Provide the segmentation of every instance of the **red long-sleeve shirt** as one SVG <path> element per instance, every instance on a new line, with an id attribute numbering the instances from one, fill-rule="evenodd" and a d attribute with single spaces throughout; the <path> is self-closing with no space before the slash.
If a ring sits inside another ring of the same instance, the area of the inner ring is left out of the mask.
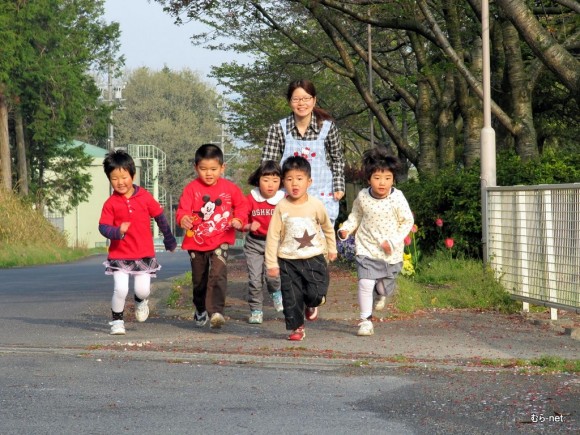
<path id="1" fill-rule="evenodd" d="M 181 196 L 176 216 L 176 220 L 179 225 L 184 216 L 189 215 L 194 217 L 193 229 L 183 237 L 182 249 L 186 250 L 207 251 L 213 250 L 224 243 L 233 244 L 235 240 L 235 229 L 230 225 L 233 218 L 239 219 L 244 226 L 247 222 L 248 210 L 248 204 L 240 188 L 228 180 L 220 178 L 216 184 L 209 186 L 198 179 L 193 180 L 184 189 Z"/>

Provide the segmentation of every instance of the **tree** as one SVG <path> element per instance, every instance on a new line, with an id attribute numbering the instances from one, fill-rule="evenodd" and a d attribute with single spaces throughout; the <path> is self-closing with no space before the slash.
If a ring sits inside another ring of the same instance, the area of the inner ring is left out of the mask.
<path id="1" fill-rule="evenodd" d="M 117 111 L 114 118 L 116 143 L 120 145 L 135 144 L 155 145 L 167 154 L 167 171 L 161 175 L 161 184 L 177 202 L 183 188 L 193 177 L 193 159 L 196 148 L 202 144 L 210 142 L 219 143 L 220 139 L 219 111 L 220 97 L 216 90 L 203 82 L 197 74 L 187 69 L 176 72 L 171 71 L 167 67 L 160 71 L 153 71 L 147 68 L 140 68 L 127 74 L 124 92 L 123 110 Z"/>
<path id="2" fill-rule="evenodd" d="M 440 168 L 457 164 L 471 167 L 478 159 L 482 116 L 480 16 L 479 5 L 472 1 L 460 2 L 445 0 L 428 3 L 423 0 L 394 2 L 386 1 L 363 2 L 290 0 L 281 2 L 231 1 L 204 1 L 194 2 L 157 0 L 176 16 L 185 11 L 189 18 L 197 19 L 212 27 L 217 34 L 237 38 L 230 48 L 257 53 L 259 69 L 247 68 L 238 78 L 281 67 L 283 58 L 290 61 L 285 66 L 301 63 L 304 71 L 327 72 L 336 78 L 335 83 L 350 81 L 349 91 L 340 95 L 355 107 L 359 104 L 371 112 L 379 124 L 378 133 L 386 132 L 389 138 L 383 145 L 394 144 L 399 155 L 409 160 L 422 173 L 434 175 Z M 530 37 L 520 38 L 522 32 L 540 31 L 536 26 L 513 25 L 511 11 L 499 10 L 493 15 L 498 17 L 492 24 L 495 75 L 493 87 L 502 91 L 495 93 L 492 108 L 494 122 L 500 133 L 501 145 L 515 148 L 524 159 L 538 154 L 537 136 L 533 119 L 533 97 L 537 80 L 545 71 L 546 56 L 537 57 L 524 43 Z M 563 60 L 570 61 L 564 54 L 577 32 L 577 26 L 564 8 L 556 12 L 561 21 L 534 18 L 541 27 L 552 26 L 554 35 L 572 35 L 554 41 L 553 48 Z M 366 27 L 369 23 L 373 26 L 373 54 L 372 63 L 367 47 Z M 555 78 L 570 85 L 571 80 L 564 80 L 563 74 L 574 62 L 552 69 Z M 225 45 L 211 45 L 216 33 L 197 35 L 196 40 L 216 49 Z M 405 113 L 413 113 L 411 130 L 417 130 L 418 142 L 410 140 Z M 372 66 L 375 85 L 371 92 L 367 72 L 369 62 Z M 238 92 L 242 86 L 236 77 L 228 76 Z M 216 70 L 217 74 L 240 73 L 239 70 Z M 283 78 L 285 69 L 276 69 L 275 79 Z M 257 117 L 246 111 L 242 116 Z M 359 95 L 352 99 L 352 89 Z M 553 56 L 550 61 L 557 62 L 558 56 Z M 245 93 L 240 104 L 245 105 Z M 572 86 L 569 95 L 575 96 Z"/>
<path id="3" fill-rule="evenodd" d="M 117 23 L 107 24 L 102 21 L 104 0 L 38 0 L 34 2 L 5 2 L 0 10 L 0 23 L 4 22 L 7 27 L 2 31 L 12 36 L 9 55 L 0 59 L 0 91 L 12 118 L 2 125 L 9 133 L 8 140 L 17 147 L 16 162 L 18 184 L 21 192 L 30 191 L 37 201 L 39 206 L 43 205 L 47 192 L 45 177 L 61 152 L 61 146 L 75 137 L 88 113 L 92 113 L 100 94 L 89 72 L 93 68 L 102 69 L 116 60 L 115 55 L 118 49 L 119 28 Z M 10 152 L 10 146 L 0 136 L 0 150 L 8 149 L 8 159 L 11 163 L 14 159 Z M 59 189 L 71 190 L 84 187 L 71 184 L 68 180 Z M 85 160 L 78 155 L 73 165 L 81 169 Z M 2 176 L 5 181 L 13 176 L 3 169 Z"/>

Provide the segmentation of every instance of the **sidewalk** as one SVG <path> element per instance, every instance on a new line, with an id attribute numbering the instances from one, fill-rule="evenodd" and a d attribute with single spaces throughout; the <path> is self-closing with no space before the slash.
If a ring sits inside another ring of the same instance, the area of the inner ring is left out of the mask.
<path id="1" fill-rule="evenodd" d="M 411 364 L 471 367 L 481 366 L 481 359 L 528 360 L 547 355 L 570 359 L 580 359 L 580 341 L 573 338 L 579 334 L 580 315 L 562 312 L 560 324 L 552 325 L 546 320 L 528 319 L 519 314 L 509 315 L 471 310 L 449 310 L 427 311 L 405 316 L 401 315 L 389 316 L 390 307 L 381 312 L 375 312 L 375 334 L 370 337 L 357 337 L 358 309 L 356 294 L 356 277 L 349 271 L 341 269 L 338 263 L 331 264 L 331 282 L 327 303 L 320 308 L 318 320 L 306 323 L 306 338 L 301 342 L 287 341 L 283 314 L 275 312 L 267 295 L 264 310 L 264 322 L 260 325 L 247 324 L 249 309 L 245 299 L 247 280 L 244 258 L 236 258 L 229 265 L 229 287 L 225 310 L 226 324 L 221 330 L 211 330 L 208 325 L 200 329 L 193 325 L 191 303 L 191 287 L 184 294 L 183 309 L 168 309 L 165 303 L 173 285 L 172 281 L 155 282 L 152 298 L 152 317 L 160 317 L 165 320 L 174 319 L 175 324 L 183 328 L 172 343 L 174 350 L 185 354 L 192 353 L 212 355 L 218 360 L 228 356 L 239 361 L 249 361 L 296 358 L 304 360 L 342 363 L 346 360 L 358 364 Z M 535 317 L 547 317 L 541 314 Z"/>

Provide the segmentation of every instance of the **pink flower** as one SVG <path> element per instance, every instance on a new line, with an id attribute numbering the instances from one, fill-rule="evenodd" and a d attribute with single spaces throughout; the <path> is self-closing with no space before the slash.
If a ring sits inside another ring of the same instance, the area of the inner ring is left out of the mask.
<path id="1" fill-rule="evenodd" d="M 409 236 L 410 235 L 406 236 L 404 240 L 404 244 L 407 246 L 411 245 L 412 241 L 411 237 Z"/>
<path id="2" fill-rule="evenodd" d="M 412 234 L 413 233 L 416 233 L 418 230 L 418 228 L 416 224 L 414 224 L 411 229 Z"/>
<path id="3" fill-rule="evenodd" d="M 441 218 L 437 218 L 435 221 L 436 226 L 438 227 L 442 227 L 443 225 L 443 220 Z"/>
<path id="4" fill-rule="evenodd" d="M 451 238 L 446 238 L 444 242 L 446 247 L 451 250 L 454 245 L 454 240 Z"/>

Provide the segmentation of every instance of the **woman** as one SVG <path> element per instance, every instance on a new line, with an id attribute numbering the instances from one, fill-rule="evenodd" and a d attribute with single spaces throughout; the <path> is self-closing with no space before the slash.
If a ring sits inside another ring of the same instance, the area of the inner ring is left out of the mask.
<path id="1" fill-rule="evenodd" d="M 344 172 L 344 158 L 343 147 L 337 127 L 332 118 L 327 112 L 316 106 L 316 91 L 313 83 L 305 79 L 290 82 L 287 91 L 287 100 L 293 114 L 270 127 L 262 155 L 262 160 L 273 160 L 283 162 L 288 156 L 302 156 L 308 160 L 312 168 L 312 186 L 307 190 L 309 194 L 319 199 L 324 203 L 330 218 L 334 224 L 338 215 L 340 199 L 344 196 L 345 187 Z"/>

